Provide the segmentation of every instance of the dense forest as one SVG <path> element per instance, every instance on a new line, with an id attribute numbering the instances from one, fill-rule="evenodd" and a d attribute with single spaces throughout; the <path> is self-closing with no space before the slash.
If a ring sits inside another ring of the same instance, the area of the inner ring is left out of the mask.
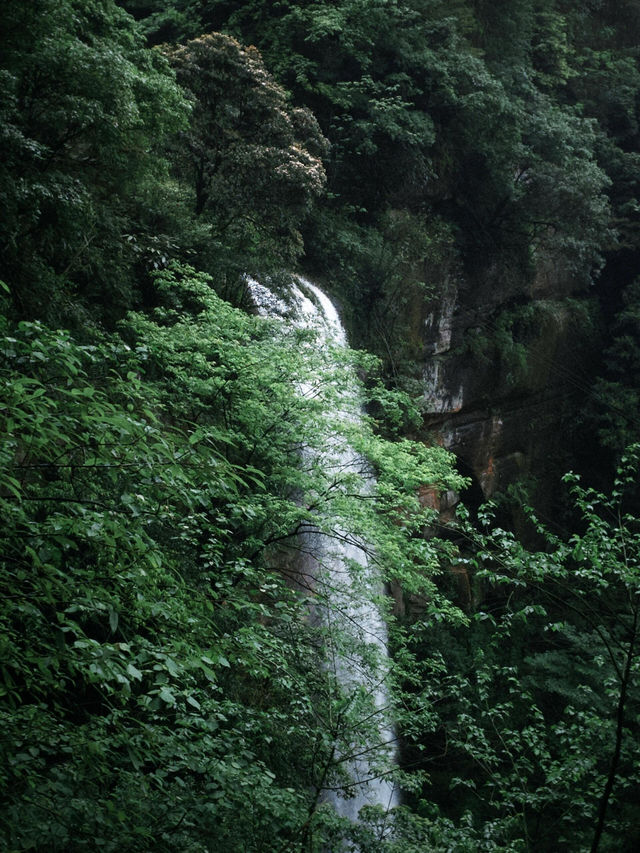
<path id="1" fill-rule="evenodd" d="M 5 0 L 0 6 L 0 396 L 0 848 L 7 851 L 148 851 L 422 853 L 426 851 L 634 851 L 640 844 L 640 434 L 640 3 L 635 0 Z M 521 296 L 532 283 L 552 278 L 565 314 L 577 317 L 571 345 L 590 353 L 557 467 L 554 503 L 538 500 L 524 479 L 483 503 L 477 482 L 445 447 L 426 411 L 420 328 L 428 306 L 454 277 L 484 323 L 469 322 L 459 357 L 527 372 L 527 335 L 551 303 Z M 401 791 L 398 807 L 367 806 L 355 823 L 334 810 L 328 791 L 350 797 L 349 756 L 378 731 L 372 693 L 345 686 L 326 661 L 336 648 L 380 666 L 380 652 L 308 614 L 333 605 L 320 588 L 302 583 L 292 563 L 308 530 L 364 542 L 388 592 L 371 593 L 389 625 L 388 683 L 398 760 L 370 764 Z M 296 272 L 318 281 L 339 304 L 354 349 L 321 346 L 316 332 L 259 312 L 247 286 L 251 276 L 284 298 Z M 326 435 L 363 455 L 367 473 L 322 464 Z M 352 392 L 355 373 L 364 413 L 356 421 L 336 416 L 340 398 Z"/>

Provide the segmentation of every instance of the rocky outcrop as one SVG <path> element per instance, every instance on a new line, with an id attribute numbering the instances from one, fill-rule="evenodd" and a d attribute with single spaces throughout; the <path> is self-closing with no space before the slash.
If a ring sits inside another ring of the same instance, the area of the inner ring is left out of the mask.
<path id="1" fill-rule="evenodd" d="M 572 292 L 571 281 L 554 275 L 548 258 L 531 280 L 503 280 L 495 270 L 488 270 L 473 283 L 459 275 L 446 274 L 436 296 L 426 305 L 421 319 L 423 347 L 422 382 L 425 423 L 438 440 L 458 457 L 462 470 L 473 478 L 478 500 L 490 498 L 524 477 L 535 478 L 537 499 L 548 506 L 555 486 L 567 463 L 568 435 L 589 385 L 589 364 L 593 343 L 584 293 Z"/>

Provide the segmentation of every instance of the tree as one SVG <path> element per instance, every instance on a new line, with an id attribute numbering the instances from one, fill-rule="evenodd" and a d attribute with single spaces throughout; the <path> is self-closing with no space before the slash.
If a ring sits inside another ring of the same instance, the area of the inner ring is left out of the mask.
<path id="1" fill-rule="evenodd" d="M 118 0 L 118 4 L 125 8 L 136 20 L 140 21 L 147 38 L 148 45 L 156 45 L 166 43 L 173 43 L 198 36 L 202 30 L 198 8 L 201 4 L 196 0 L 144 0 Z"/>
<path id="2" fill-rule="evenodd" d="M 319 849 L 327 838 L 352 834 L 319 799 L 323 790 L 349 788 L 343 767 L 358 742 L 376 731 L 374 698 L 365 690 L 346 695 L 331 669 L 320 666 L 329 637 L 371 663 L 380 650 L 309 618 L 310 610 L 332 605 L 291 567 L 304 531 L 321 529 L 329 539 L 362 537 L 390 570 L 418 588 L 433 586 L 426 567 L 435 565 L 431 545 L 416 535 L 431 516 L 414 497 L 416 483 L 427 479 L 444 487 L 460 485 L 444 450 L 375 438 L 366 421 L 359 427 L 335 416 L 339 397 L 350 383 L 353 354 L 316 347 L 313 334 L 242 312 L 217 297 L 205 275 L 176 265 L 157 274 L 158 306 L 153 314 L 129 314 L 117 334 L 94 334 L 90 345 L 42 323 L 24 322 L 5 327 L 2 340 L 0 508 L 5 523 L 0 534 L 0 680 L 2 839 L 8 849 L 66 851 L 139 849 L 249 851 Z M 337 445 L 356 437 L 381 476 L 366 501 L 358 487 L 371 473 L 301 463 L 305 446 L 330 456 L 322 435 Z M 402 412 L 402 398 L 379 391 L 388 411 Z M 295 390 L 302 382 L 314 391 L 306 397 Z"/>
<path id="3" fill-rule="evenodd" d="M 310 106 L 332 144 L 328 164 L 329 198 L 310 224 L 310 262 L 322 268 L 325 244 L 340 249 L 332 276 L 360 280 L 349 292 L 352 299 L 361 299 L 360 314 L 379 313 L 393 282 L 379 280 L 368 257 L 387 241 L 390 212 L 419 217 L 426 223 L 438 220 L 455 241 L 439 247 L 442 254 L 462 256 L 469 276 L 484 275 L 498 256 L 503 276 L 529 277 L 540 257 L 550 256 L 567 280 L 591 281 L 602 264 L 599 248 L 610 238 L 606 177 L 595 158 L 599 137 L 591 123 L 536 75 L 543 43 L 560 41 L 569 25 L 546 4 L 523 0 L 517 4 L 457 3 L 417 0 L 394 4 L 362 0 L 346 0 L 338 4 L 244 4 L 215 0 L 203 6 L 203 21 L 258 44 L 274 73 L 291 90 L 297 102 Z M 569 47 L 556 77 L 560 87 L 570 78 Z M 421 279 L 425 270 L 411 270 L 406 290 L 412 291 L 411 277 Z M 435 244 L 439 230 L 426 227 L 428 241 Z M 369 341 L 380 341 L 377 326 Z M 417 257 L 423 237 L 412 251 Z M 356 240 L 367 246 L 358 253 Z"/>
<path id="4" fill-rule="evenodd" d="M 257 50 L 243 47 L 229 36 L 214 32 L 165 51 L 182 86 L 192 94 L 194 106 L 190 132 L 182 137 L 176 156 L 181 174 L 193 187 L 195 212 L 211 224 L 211 236 L 224 252 L 241 257 L 246 272 L 250 263 L 264 266 L 270 260 L 281 268 L 292 264 L 302 251 L 299 227 L 309 209 L 312 200 L 321 193 L 326 179 L 321 159 L 327 145 L 308 109 L 290 107 L 286 93 L 268 73 Z"/>
<path id="5" fill-rule="evenodd" d="M 417 706 L 424 728 L 411 731 L 409 753 L 432 777 L 423 795 L 434 797 L 446 817 L 482 829 L 490 842 L 514 850 L 632 849 L 637 842 L 635 814 L 638 786 L 637 714 L 640 701 L 639 678 L 640 546 L 637 517 L 624 506 L 635 494 L 639 457 L 637 444 L 623 455 L 617 477 L 609 496 L 582 486 L 575 475 L 567 476 L 580 517 L 575 534 L 561 539 L 538 523 L 544 549 L 529 552 L 508 532 L 495 528 L 482 536 L 469 532 L 477 552 L 470 562 L 475 568 L 476 595 L 481 596 L 469 631 L 421 625 L 416 633 L 408 632 L 408 648 L 422 646 L 424 681 L 417 684 Z M 453 787 L 458 792 L 452 801 L 446 792 Z M 409 711 L 407 727 L 417 722 Z"/>
<path id="6" fill-rule="evenodd" d="M 3 277 L 11 288 L 15 309 L 20 316 L 62 318 L 89 306 L 101 316 L 115 318 L 134 301 L 136 247 L 143 239 L 149 208 L 167 174 L 167 165 L 161 154 L 163 141 L 186 121 L 187 105 L 162 56 L 144 49 L 130 17 L 109 0 L 94 3 L 83 0 L 39 0 L 27 4 L 12 1 L 2 5 L 2 99 L 0 119 L 5 154 L 0 173 L 0 192 L 4 212 L 0 236 L 3 260 Z"/>

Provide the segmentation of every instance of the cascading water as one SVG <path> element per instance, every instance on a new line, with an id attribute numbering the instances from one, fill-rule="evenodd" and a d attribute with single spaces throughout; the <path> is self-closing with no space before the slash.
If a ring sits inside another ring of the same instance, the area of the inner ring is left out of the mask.
<path id="1" fill-rule="evenodd" d="M 397 792 L 381 768 L 392 769 L 394 758 L 393 731 L 388 719 L 389 696 L 385 683 L 387 661 L 387 629 L 378 603 L 382 589 L 379 573 L 365 543 L 353 532 L 334 526 L 327 533 L 327 524 L 320 524 L 303 535 L 300 571 L 306 576 L 311 576 L 321 604 L 313 616 L 325 627 L 326 655 L 346 702 L 362 705 L 364 718 L 361 730 L 354 729 L 347 739 L 350 743 L 349 754 L 336 755 L 336 760 L 342 771 L 340 784 L 328 784 L 323 796 L 343 816 L 355 822 L 362 806 L 378 805 L 387 810 L 399 804 Z M 266 288 L 252 280 L 247 280 L 254 299 L 263 315 L 288 314 L 298 326 L 316 330 L 316 347 L 346 347 L 346 334 L 334 304 L 320 289 L 301 277 L 292 289 L 293 311 Z M 372 494 L 375 485 L 372 472 L 364 459 L 336 431 L 317 436 L 317 445 L 305 451 L 306 462 L 320 462 L 338 478 L 356 478 L 363 501 Z M 340 397 L 336 420 L 344 425 L 355 425 L 361 416 L 359 385 L 352 369 Z M 301 394 L 315 397 L 318 388 L 305 384 L 300 389 Z"/>

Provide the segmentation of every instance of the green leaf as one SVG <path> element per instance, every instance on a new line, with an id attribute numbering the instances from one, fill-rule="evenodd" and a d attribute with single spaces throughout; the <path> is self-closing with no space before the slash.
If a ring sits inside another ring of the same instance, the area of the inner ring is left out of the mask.
<path id="1" fill-rule="evenodd" d="M 138 669 L 131 663 L 129 663 L 126 669 L 127 673 L 134 679 L 138 681 L 142 681 L 142 672 Z"/>

